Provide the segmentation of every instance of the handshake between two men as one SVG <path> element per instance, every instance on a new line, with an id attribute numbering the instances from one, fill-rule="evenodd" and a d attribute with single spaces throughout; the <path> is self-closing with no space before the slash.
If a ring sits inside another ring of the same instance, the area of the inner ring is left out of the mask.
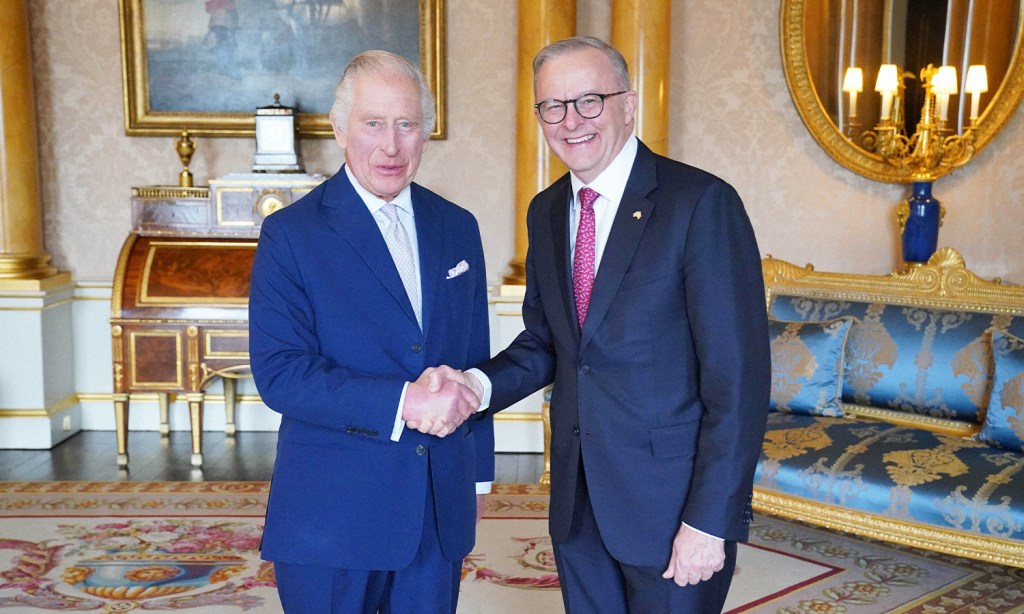
<path id="1" fill-rule="evenodd" d="M 447 366 L 442 365 L 438 367 L 428 367 L 415 382 L 410 382 L 407 388 L 401 415 L 407 426 L 422 433 L 444 437 L 455 431 L 465 420 L 479 409 L 483 394 L 483 387 L 478 378 Z"/>

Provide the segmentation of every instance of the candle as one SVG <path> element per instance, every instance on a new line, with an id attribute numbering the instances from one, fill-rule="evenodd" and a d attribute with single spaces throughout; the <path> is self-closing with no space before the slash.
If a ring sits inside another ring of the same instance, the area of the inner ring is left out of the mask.
<path id="1" fill-rule="evenodd" d="M 856 108 L 857 96 L 863 89 L 863 73 L 861 68 L 857 67 L 847 67 L 842 86 L 842 91 L 849 93 L 850 106 L 848 114 L 850 118 L 856 118 Z"/>
<path id="2" fill-rule="evenodd" d="M 987 72 L 985 65 L 971 65 L 968 70 L 966 79 L 965 92 L 971 93 L 971 108 L 970 119 L 973 121 L 977 119 L 979 114 L 979 110 L 980 94 L 988 91 Z"/>
<path id="3" fill-rule="evenodd" d="M 939 119 L 942 121 L 946 121 L 948 113 L 948 106 L 949 94 L 941 93 L 936 95 L 938 110 Z"/>
<path id="4" fill-rule="evenodd" d="M 881 120 L 889 119 L 893 93 L 888 91 L 881 92 L 882 103 L 880 117 Z"/>
<path id="5" fill-rule="evenodd" d="M 940 121 L 946 121 L 948 113 L 948 108 L 949 96 L 958 92 L 956 71 L 954 66 L 941 66 L 932 78 L 931 82 L 932 92 L 936 95 L 936 99 L 938 104 L 938 113 Z"/>
<path id="6" fill-rule="evenodd" d="M 889 119 L 893 95 L 898 91 L 897 68 L 895 64 L 884 64 L 880 67 L 874 91 L 881 93 L 882 103 L 880 117 L 881 120 Z"/>

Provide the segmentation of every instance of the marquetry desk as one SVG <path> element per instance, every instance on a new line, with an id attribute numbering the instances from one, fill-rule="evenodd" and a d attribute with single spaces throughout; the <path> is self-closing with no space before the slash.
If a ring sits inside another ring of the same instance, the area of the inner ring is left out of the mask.
<path id="1" fill-rule="evenodd" d="M 218 377 L 224 384 L 227 435 L 235 434 L 235 379 L 251 376 L 248 354 L 248 302 L 250 271 L 262 219 L 297 199 L 324 180 L 324 176 L 297 174 L 234 174 L 210 181 L 210 187 L 188 188 L 166 187 L 133 188 L 132 197 L 133 228 L 122 246 L 114 277 L 111 323 L 117 463 L 120 468 L 128 467 L 128 417 L 130 396 L 134 393 L 157 393 L 160 407 L 160 432 L 168 435 L 169 394 L 183 395 L 188 403 L 193 467 L 202 466 L 202 428 L 204 389 Z"/>

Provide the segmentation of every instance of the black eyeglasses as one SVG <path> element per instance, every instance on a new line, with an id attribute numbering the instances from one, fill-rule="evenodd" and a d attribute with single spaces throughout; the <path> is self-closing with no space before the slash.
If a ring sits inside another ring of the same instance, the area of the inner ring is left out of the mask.
<path id="1" fill-rule="evenodd" d="M 602 114 L 604 106 L 604 99 L 626 93 L 630 90 L 622 90 L 617 92 L 604 94 L 588 93 L 576 99 L 565 100 L 547 99 L 533 105 L 543 122 L 550 124 L 557 124 L 564 120 L 569 103 L 573 104 L 578 115 L 585 119 L 594 119 Z"/>

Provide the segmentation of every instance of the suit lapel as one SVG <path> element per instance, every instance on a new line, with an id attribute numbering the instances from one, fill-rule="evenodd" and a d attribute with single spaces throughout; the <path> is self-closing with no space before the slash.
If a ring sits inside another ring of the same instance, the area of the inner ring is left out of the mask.
<path id="1" fill-rule="evenodd" d="M 438 280 L 442 279 L 441 247 L 444 239 L 444 230 L 442 220 L 437 207 L 427 192 L 414 183 L 412 189 L 412 199 L 416 228 L 420 268 L 420 291 L 422 299 L 421 313 L 423 334 L 427 334 L 430 317 L 434 310 Z"/>
<path id="2" fill-rule="evenodd" d="M 569 218 L 571 198 L 571 184 L 567 174 L 564 179 L 565 184 L 562 188 L 554 190 L 553 199 L 550 203 L 550 226 L 552 233 L 551 241 L 556 277 L 555 281 L 561 292 L 567 324 L 575 342 L 579 342 L 579 329 L 575 309 L 575 304 L 569 257 Z"/>
<path id="3" fill-rule="evenodd" d="M 410 302 L 389 250 L 375 220 L 349 181 L 343 168 L 329 181 L 323 201 L 325 205 L 333 209 L 329 218 L 329 223 L 363 260 L 372 273 L 395 299 L 400 307 L 415 324 L 416 319 Z"/>
<path id="4" fill-rule="evenodd" d="M 587 344 L 605 316 L 633 257 L 654 208 L 654 203 L 645 198 L 656 186 L 655 156 L 640 142 L 637 155 L 621 201 L 616 213 L 607 243 L 604 248 L 594 284 L 580 343 L 581 348 Z M 568 288 L 571 295 L 571 282 Z"/>

